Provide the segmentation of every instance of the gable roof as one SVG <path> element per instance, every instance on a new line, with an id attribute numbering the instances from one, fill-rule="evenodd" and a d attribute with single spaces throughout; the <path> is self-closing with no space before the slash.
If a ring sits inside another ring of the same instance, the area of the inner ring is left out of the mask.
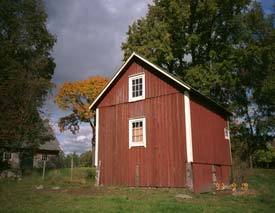
<path id="1" fill-rule="evenodd" d="M 58 142 L 55 137 L 53 140 L 48 141 L 41 145 L 40 146 L 38 149 L 40 150 L 55 151 L 61 151 L 60 147 L 59 146 Z"/>
<path id="2" fill-rule="evenodd" d="M 140 60 L 154 69 L 166 77 L 174 82 L 181 88 L 189 91 L 204 99 L 208 102 L 212 104 L 221 111 L 228 115 L 232 115 L 232 113 L 227 110 L 213 100 L 206 96 L 202 94 L 197 90 L 193 88 L 189 85 L 177 77 L 168 72 L 156 65 L 146 59 L 138 54 L 134 52 L 132 54 L 116 73 L 110 81 L 104 88 L 90 106 L 89 109 L 95 109 L 96 107 L 102 99 L 108 92 L 108 91 L 116 81 L 121 75 L 130 62 L 135 59 L 139 59 Z"/>

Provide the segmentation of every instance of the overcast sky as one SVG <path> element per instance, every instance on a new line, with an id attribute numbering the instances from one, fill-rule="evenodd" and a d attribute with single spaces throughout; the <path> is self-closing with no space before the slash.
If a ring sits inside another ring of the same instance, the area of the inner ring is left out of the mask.
<path id="1" fill-rule="evenodd" d="M 58 88 L 63 82 L 80 80 L 97 75 L 112 77 L 122 64 L 123 53 L 121 50 L 121 44 L 126 38 L 126 34 L 129 25 L 139 18 L 146 15 L 147 11 L 147 6 L 152 0 L 140 0 L 136 1 L 132 0 L 44 0 L 48 17 L 47 25 L 50 32 L 56 35 L 57 41 L 53 51 L 53 55 L 56 65 L 53 81 Z M 74 152 L 81 153 L 91 149 L 90 141 L 92 134 L 89 125 L 82 125 L 80 131 L 77 135 L 73 135 L 69 132 L 61 133 L 58 131 L 57 124 L 58 118 L 66 114 L 57 108 L 51 96 L 46 102 L 44 109 L 46 114 L 50 119 L 56 135 L 61 147 L 66 154 Z M 271 5 L 275 4 L 275 0 L 262 0 L 263 7 L 267 13 L 271 12 Z"/>

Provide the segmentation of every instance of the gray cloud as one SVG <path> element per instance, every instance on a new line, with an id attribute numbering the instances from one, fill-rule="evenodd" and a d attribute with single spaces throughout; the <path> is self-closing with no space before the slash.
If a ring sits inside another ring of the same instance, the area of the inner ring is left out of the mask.
<path id="1" fill-rule="evenodd" d="M 56 66 L 55 73 L 53 77 L 53 81 L 58 87 L 64 82 L 85 79 L 91 76 L 100 75 L 111 77 L 118 70 L 122 63 L 123 52 L 121 50 L 121 43 L 125 40 L 128 27 L 134 21 L 146 14 L 148 4 L 152 0 L 141 0 L 137 1 L 129 0 L 77 0 L 44 0 L 48 16 L 48 20 L 47 24 L 49 31 L 56 35 L 57 41 L 53 51 L 53 57 L 55 58 Z M 54 129 L 55 133 L 65 153 L 70 153 L 75 151 L 81 153 L 90 149 L 90 145 L 91 131 L 87 125 L 81 125 L 81 130 L 79 134 L 75 136 L 68 132 L 60 133 L 56 125 L 58 118 L 65 115 L 53 102 L 53 97 L 49 97 L 45 103 L 44 110 L 54 124 Z"/>
<path id="2" fill-rule="evenodd" d="M 53 54 L 57 65 L 53 81 L 58 85 L 65 81 L 73 81 L 86 78 L 98 74 L 111 77 L 122 63 L 122 52 L 120 48 L 122 41 L 124 41 L 128 25 L 138 18 L 145 15 L 147 10 L 147 6 L 149 0 L 138 1 L 122 0 L 118 1 L 110 0 L 81 0 L 77 1 L 73 0 L 57 0 L 59 1 L 46 0 L 46 6 L 48 13 L 48 29 L 57 36 L 57 44 L 55 45 Z"/>

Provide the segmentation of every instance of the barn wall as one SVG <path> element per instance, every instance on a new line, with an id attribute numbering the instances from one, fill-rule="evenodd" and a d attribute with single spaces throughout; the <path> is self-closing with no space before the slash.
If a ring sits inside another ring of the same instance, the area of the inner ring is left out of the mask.
<path id="1" fill-rule="evenodd" d="M 229 140 L 225 139 L 224 132 L 224 128 L 227 127 L 227 121 L 226 119 L 204 107 L 191 99 L 190 106 L 191 104 L 191 116 L 192 130 L 193 150 L 193 154 L 194 162 L 203 163 L 225 165 L 231 165 L 230 154 L 230 149 Z"/>
<path id="2" fill-rule="evenodd" d="M 100 184 L 111 185 L 145 186 L 174 187 L 181 187 L 185 186 L 185 172 L 186 154 L 185 135 L 184 112 L 184 99 L 182 94 L 168 84 L 161 80 L 156 76 L 146 70 L 134 62 L 129 68 L 123 76 L 101 102 L 99 106 L 99 154 L 98 158 L 101 162 L 100 175 Z M 128 132 L 128 118 L 143 116 L 146 118 L 146 148 L 142 147 L 133 147 L 129 149 Z M 128 103 L 128 76 L 140 72 L 145 72 L 146 92 L 146 100 Z"/>
<path id="3" fill-rule="evenodd" d="M 207 191 L 207 190 L 211 189 L 213 180 L 212 178 L 213 172 L 212 165 L 215 169 L 215 174 L 217 182 L 222 182 L 228 185 L 230 177 L 231 160 L 230 153 L 230 144 L 229 140 L 225 139 L 224 132 L 224 128 L 227 127 L 227 119 L 214 111 L 208 108 L 203 106 L 203 103 L 201 103 L 197 100 L 192 97 L 190 102 L 191 112 L 192 133 L 193 151 L 193 166 L 194 186 L 194 190 L 197 192 Z"/>

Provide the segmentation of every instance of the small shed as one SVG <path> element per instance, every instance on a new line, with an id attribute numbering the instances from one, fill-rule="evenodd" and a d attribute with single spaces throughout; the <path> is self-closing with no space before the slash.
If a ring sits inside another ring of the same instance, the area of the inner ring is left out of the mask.
<path id="1" fill-rule="evenodd" d="M 213 183 L 218 182 L 229 183 L 231 167 L 231 150 L 228 126 L 228 119 L 231 113 L 222 107 L 173 75 L 165 71 L 138 54 L 133 53 L 123 65 L 91 105 L 91 109 L 96 110 L 96 142 L 95 163 L 99 171 L 99 183 L 106 185 L 119 185 L 153 187 L 187 187 L 196 192 L 203 192 L 211 190 Z"/>
<path id="2" fill-rule="evenodd" d="M 4 147 L 3 150 L 3 156 L 2 160 L 7 161 L 10 165 L 11 168 L 18 168 L 27 161 L 27 164 L 32 166 L 34 168 L 42 168 L 44 160 L 45 161 L 47 162 L 47 167 L 55 167 L 56 161 L 60 151 L 62 151 L 51 127 L 48 120 L 43 120 L 45 129 L 44 135 L 45 133 L 45 139 L 34 152 L 30 157 L 29 155 L 26 159 L 21 154 L 29 150 L 33 150 L 26 144 L 28 143 L 23 143 L 23 146 L 14 150 Z"/>

